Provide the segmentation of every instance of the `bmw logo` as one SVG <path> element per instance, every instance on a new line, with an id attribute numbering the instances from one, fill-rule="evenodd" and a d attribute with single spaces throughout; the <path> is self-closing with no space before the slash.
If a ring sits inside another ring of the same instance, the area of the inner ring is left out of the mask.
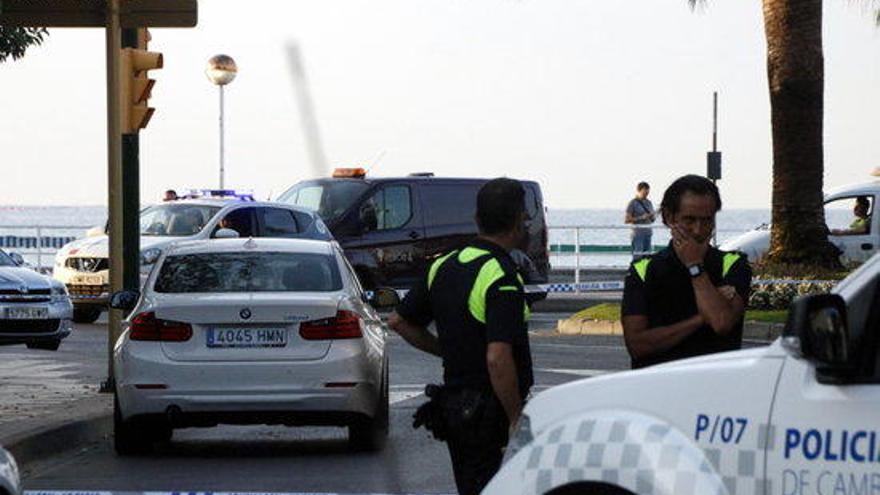
<path id="1" fill-rule="evenodd" d="M 239 314 L 242 319 L 249 319 L 252 315 L 251 309 L 245 308 L 241 310 Z"/>

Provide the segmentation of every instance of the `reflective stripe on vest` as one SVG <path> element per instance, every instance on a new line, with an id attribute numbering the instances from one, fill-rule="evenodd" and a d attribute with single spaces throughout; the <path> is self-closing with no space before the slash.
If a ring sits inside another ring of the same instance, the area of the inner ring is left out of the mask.
<path id="1" fill-rule="evenodd" d="M 734 264 L 742 257 L 739 253 L 725 253 L 723 258 L 722 273 L 722 277 L 725 277 Z"/>
<path id="2" fill-rule="evenodd" d="M 646 281 L 646 277 L 648 266 L 651 262 L 651 258 L 644 258 L 634 263 L 633 262 L 633 267 L 640 278 L 644 282 Z"/>
<path id="3" fill-rule="evenodd" d="M 488 290 L 491 285 L 504 277 L 505 273 L 497 259 L 493 257 L 483 264 L 475 281 L 471 290 L 468 301 L 469 310 L 474 318 L 485 325 L 486 321 L 485 311 L 486 309 L 485 303 Z"/>
<path id="4" fill-rule="evenodd" d="M 504 276 L 504 272 L 498 260 L 492 257 L 483 264 L 473 284 L 468 301 L 469 311 L 476 320 L 484 324 L 486 323 L 485 310 L 486 295 L 490 286 Z M 489 251 L 473 247 L 466 247 L 458 254 L 457 259 L 460 263 L 470 263 L 482 257 L 492 255 Z M 453 251 L 434 261 L 430 268 L 428 276 L 428 288 L 430 289 L 438 271 L 441 265 L 459 251 Z M 505 286 L 498 289 L 502 291 L 521 291 L 521 288 L 513 286 Z M 530 311 L 527 304 L 524 304 L 524 319 L 528 320 L 530 316 Z M 518 282 L 524 283 L 522 277 L 517 273 Z"/>
<path id="5" fill-rule="evenodd" d="M 456 250 L 451 252 L 434 261 L 430 267 L 428 275 L 427 286 L 429 290 L 437 273 L 442 263 L 457 252 Z"/>
<path id="6" fill-rule="evenodd" d="M 738 260 L 742 258 L 742 254 L 733 252 L 731 253 L 725 253 L 722 260 L 722 278 L 726 276 L 732 267 Z M 651 261 L 651 258 L 644 258 L 632 264 L 634 269 L 643 282 L 646 281 L 647 271 L 649 265 Z"/>

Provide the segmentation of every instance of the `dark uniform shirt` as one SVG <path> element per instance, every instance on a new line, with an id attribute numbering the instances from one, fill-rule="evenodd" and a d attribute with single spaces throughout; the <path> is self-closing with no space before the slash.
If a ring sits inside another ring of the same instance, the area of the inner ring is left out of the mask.
<path id="1" fill-rule="evenodd" d="M 512 345 L 520 392 L 524 399 L 533 383 L 533 375 L 526 320 L 528 310 L 525 303 L 523 286 L 513 261 L 503 248 L 486 240 L 474 239 L 462 249 L 453 251 L 435 261 L 430 267 L 428 273 L 411 289 L 397 309 L 398 314 L 409 322 L 425 326 L 435 321 L 444 369 L 444 382 L 451 387 L 486 389 L 491 386 L 486 359 L 488 344 L 492 342 L 504 342 Z"/>
<path id="2" fill-rule="evenodd" d="M 661 327 L 677 323 L 698 314 L 698 308 L 690 274 L 670 246 L 653 255 L 632 263 L 625 281 L 622 309 L 622 316 L 647 315 L 649 328 Z M 719 335 L 706 323 L 675 346 L 667 350 L 638 359 L 632 358 L 632 368 L 639 368 L 668 361 L 717 352 L 735 350 L 741 347 L 743 323 L 742 318 L 728 335 Z M 743 301 L 748 302 L 751 279 L 751 270 L 745 255 L 737 252 L 726 252 L 710 247 L 704 260 L 704 269 L 716 287 L 726 285 L 733 286 Z"/>

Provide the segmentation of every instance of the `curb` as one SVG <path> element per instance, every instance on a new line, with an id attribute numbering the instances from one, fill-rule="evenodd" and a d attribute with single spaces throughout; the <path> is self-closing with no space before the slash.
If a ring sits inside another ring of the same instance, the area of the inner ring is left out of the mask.
<path id="1" fill-rule="evenodd" d="M 78 448 L 85 444 L 96 442 L 111 435 L 113 430 L 112 419 L 112 395 L 108 394 L 103 396 L 91 397 L 75 401 L 66 406 L 64 411 L 47 415 L 16 423 L 14 432 L 0 431 L 0 442 L 13 456 L 20 468 L 30 464 L 58 454 L 62 452 Z"/>
<path id="2" fill-rule="evenodd" d="M 597 320 L 574 320 L 570 318 L 557 321 L 556 333 L 564 335 L 623 335 L 621 321 Z M 743 339 L 764 341 L 771 342 L 780 336 L 784 328 L 784 324 L 757 322 L 745 322 L 743 329 Z"/>

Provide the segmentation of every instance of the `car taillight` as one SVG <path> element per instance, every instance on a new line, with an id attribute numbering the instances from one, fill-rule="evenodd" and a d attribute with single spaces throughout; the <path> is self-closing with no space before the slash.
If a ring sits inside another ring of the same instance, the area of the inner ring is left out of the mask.
<path id="1" fill-rule="evenodd" d="M 310 340 L 350 339 L 362 337 L 360 323 L 360 319 L 357 314 L 344 310 L 339 310 L 335 317 L 303 322 L 300 325 L 299 332 L 303 339 Z"/>
<path id="2" fill-rule="evenodd" d="M 154 312 L 145 312 L 137 315 L 132 318 L 129 326 L 129 339 L 136 341 L 148 341 L 179 342 L 188 341 L 192 336 L 192 328 L 190 324 L 174 321 L 157 319 Z"/>

